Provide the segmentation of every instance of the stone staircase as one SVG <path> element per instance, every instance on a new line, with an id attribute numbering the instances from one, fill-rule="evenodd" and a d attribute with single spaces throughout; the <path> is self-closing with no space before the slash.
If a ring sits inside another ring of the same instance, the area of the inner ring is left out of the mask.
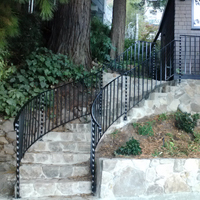
<path id="1" fill-rule="evenodd" d="M 48 198 L 52 197 L 56 198 L 63 197 L 71 199 L 74 195 L 78 196 L 87 195 L 91 195 L 91 185 L 89 165 L 90 151 L 91 133 L 90 129 L 91 125 L 90 123 L 80 124 L 73 124 L 69 123 L 62 127 L 61 126 L 62 132 L 59 129 L 55 130 L 59 132 L 51 132 L 44 136 L 43 136 L 41 140 L 36 142 L 25 154 L 24 158 L 22 160 L 20 168 L 20 193 L 21 197 L 26 199 L 39 198 Z"/>

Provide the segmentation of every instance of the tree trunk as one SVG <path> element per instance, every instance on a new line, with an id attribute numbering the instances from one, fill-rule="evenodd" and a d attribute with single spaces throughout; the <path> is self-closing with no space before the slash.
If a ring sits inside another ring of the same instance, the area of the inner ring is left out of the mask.
<path id="1" fill-rule="evenodd" d="M 49 41 L 49 45 L 48 43 L 49 48 L 53 50 L 53 52 L 67 55 L 72 60 L 74 64 L 83 65 L 89 69 L 91 66 L 90 43 L 90 18 L 91 4 L 91 0 L 70 0 L 69 3 L 63 5 L 59 5 L 57 12 L 55 14 L 52 27 L 52 32 Z"/>
<path id="2" fill-rule="evenodd" d="M 114 0 L 113 13 L 112 25 L 111 36 L 112 44 L 115 49 L 111 49 L 110 55 L 111 57 L 111 59 L 113 59 L 118 55 L 122 53 L 123 53 L 124 47 L 125 30 L 126 16 L 126 0 Z"/>

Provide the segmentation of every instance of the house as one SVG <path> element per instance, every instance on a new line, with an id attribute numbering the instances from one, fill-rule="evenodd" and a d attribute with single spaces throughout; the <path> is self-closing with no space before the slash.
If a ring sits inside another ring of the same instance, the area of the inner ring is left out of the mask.
<path id="1" fill-rule="evenodd" d="M 105 0 L 92 0 L 91 11 L 91 16 L 94 17 L 92 16 L 96 16 L 101 20 L 99 21 L 103 22 L 104 15 L 105 5 Z"/>
<path id="2" fill-rule="evenodd" d="M 161 48 L 167 47 L 165 46 L 171 43 L 170 47 L 165 50 L 165 54 L 170 54 L 171 55 L 173 47 L 173 61 L 172 63 L 172 58 L 168 58 L 164 55 L 165 58 L 162 58 L 162 63 L 165 69 L 163 70 L 167 71 L 167 68 L 171 68 L 175 66 L 176 67 L 176 72 L 177 76 L 181 75 L 183 79 L 184 78 L 200 78 L 200 0 L 168 0 L 168 2 L 163 15 L 159 28 L 158 32 L 154 40 L 155 43 L 160 35 L 161 39 Z M 170 65 L 169 62 L 174 64 L 174 66 Z M 177 69 L 178 65 L 179 69 Z"/>

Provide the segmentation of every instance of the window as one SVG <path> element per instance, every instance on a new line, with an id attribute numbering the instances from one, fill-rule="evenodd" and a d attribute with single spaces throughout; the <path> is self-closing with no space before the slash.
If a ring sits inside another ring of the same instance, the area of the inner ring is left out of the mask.
<path id="1" fill-rule="evenodd" d="M 192 0 L 192 29 L 200 29 L 200 0 Z"/>

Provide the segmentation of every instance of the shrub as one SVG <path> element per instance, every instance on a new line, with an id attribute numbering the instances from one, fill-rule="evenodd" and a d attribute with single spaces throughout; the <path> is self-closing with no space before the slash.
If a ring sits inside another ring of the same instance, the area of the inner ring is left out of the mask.
<path id="1" fill-rule="evenodd" d="M 139 135 L 143 135 L 146 136 L 144 135 L 153 136 L 154 134 L 152 126 L 154 122 L 154 121 L 150 122 L 147 122 L 144 124 L 143 125 L 138 123 L 133 123 L 134 128 L 137 128 L 138 129 L 138 133 Z"/>
<path id="2" fill-rule="evenodd" d="M 45 48 L 40 48 L 35 51 L 31 53 L 26 60 L 26 64 L 16 71 L 11 67 L 7 70 L 6 74 L 6 78 L 0 81 L 0 112 L 5 114 L 9 117 L 15 116 L 19 110 L 25 103 L 29 99 L 35 96 L 41 92 L 48 89 L 50 86 L 58 84 L 60 81 L 79 80 L 85 75 L 88 75 L 90 72 L 85 71 L 83 66 L 76 66 L 71 63 L 65 55 L 59 54 L 54 54 L 49 50 Z"/>
<path id="3" fill-rule="evenodd" d="M 192 114 L 185 112 L 184 113 L 180 111 L 177 111 L 175 114 L 175 124 L 177 128 L 182 130 L 188 133 L 193 133 L 193 130 L 196 125 L 197 125 L 197 121 L 199 118 L 199 114 L 190 115 Z"/>
<path id="4" fill-rule="evenodd" d="M 122 155 L 140 155 L 142 153 L 139 142 L 133 138 L 127 142 L 126 141 L 126 145 L 119 148 L 115 151 L 115 154 Z"/>
<path id="5" fill-rule="evenodd" d="M 110 57 L 109 52 L 110 54 L 110 49 L 112 48 L 110 36 L 110 30 L 109 26 L 106 25 L 101 22 L 98 18 L 94 17 L 93 18 L 91 22 L 90 42 L 91 51 L 92 55 L 92 59 L 96 59 L 101 62 L 108 61 L 110 61 Z"/>

